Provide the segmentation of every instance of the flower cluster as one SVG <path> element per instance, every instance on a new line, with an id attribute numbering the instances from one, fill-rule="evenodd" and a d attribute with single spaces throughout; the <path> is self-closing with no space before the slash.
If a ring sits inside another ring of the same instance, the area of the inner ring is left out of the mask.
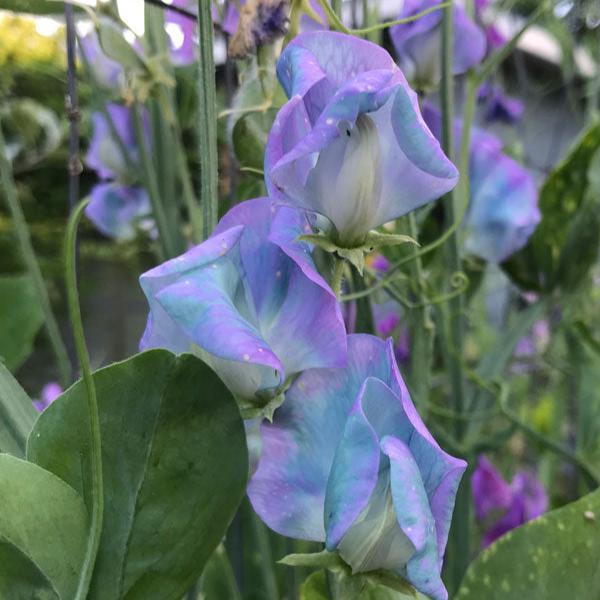
<path id="1" fill-rule="evenodd" d="M 316 214 L 339 245 L 358 245 L 370 230 L 441 196 L 457 183 L 458 173 L 423 120 L 415 94 L 387 52 L 372 43 L 331 31 L 304 32 L 287 45 L 277 65 L 279 80 L 290 99 L 278 113 L 266 144 L 265 169 L 269 197 L 239 203 L 223 216 L 209 240 L 140 276 L 141 285 L 151 308 L 141 348 L 164 347 L 177 352 L 194 352 L 212 366 L 236 397 L 246 416 L 269 416 L 260 427 L 261 451 L 247 492 L 257 513 L 272 529 L 292 537 L 325 542 L 329 550 L 338 552 L 355 573 L 384 568 L 408 579 L 418 589 L 436 600 L 448 597 L 440 575 L 456 491 L 466 463 L 445 453 L 426 429 L 411 400 L 396 363 L 393 343 L 370 335 L 348 335 L 340 303 L 313 259 L 314 248 L 300 237 L 312 233 Z M 389 334 L 391 325 L 381 322 L 381 334 Z"/>

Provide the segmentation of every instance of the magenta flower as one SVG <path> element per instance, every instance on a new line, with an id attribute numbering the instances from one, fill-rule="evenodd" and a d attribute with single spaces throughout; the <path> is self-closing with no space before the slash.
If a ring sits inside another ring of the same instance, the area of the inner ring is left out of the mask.
<path id="1" fill-rule="evenodd" d="M 506 38 L 492 20 L 487 17 L 486 12 L 492 0 L 475 0 L 475 14 L 478 22 L 483 24 L 484 30 L 486 36 L 488 52 L 491 52 L 497 50 L 505 45 L 507 40 Z"/>
<path id="2" fill-rule="evenodd" d="M 548 508 L 548 497 L 542 484 L 533 472 L 523 470 L 517 472 L 510 484 L 505 481 L 497 470 L 485 457 L 481 455 L 476 469 L 472 476 L 472 492 L 475 509 L 475 515 L 478 521 L 484 526 L 483 547 L 487 547 L 497 539 L 509 531 L 544 513 Z"/>
<path id="3" fill-rule="evenodd" d="M 56 382 L 49 382 L 42 387 L 41 394 L 41 399 L 33 399 L 33 404 L 35 408 L 38 412 L 43 412 L 56 398 L 62 394 L 63 390 L 61 386 Z"/>
<path id="4" fill-rule="evenodd" d="M 317 369 L 306 371 L 292 384 L 281 407 L 276 411 L 272 424 L 264 421 L 261 427 L 262 455 L 248 488 L 248 494 L 255 510 L 268 526 L 280 534 L 296 538 L 324 542 L 329 551 L 337 551 L 356 573 L 382 568 L 390 570 L 406 578 L 420 591 L 435 600 L 445 600 L 447 596 L 440 574 L 457 489 L 466 463 L 447 454 L 438 446 L 418 415 L 395 363 L 391 341 L 385 342 L 370 335 L 350 335 L 348 339 L 348 367 L 340 369 Z"/>
<path id="5" fill-rule="evenodd" d="M 278 395 L 289 377 L 310 368 L 341 367 L 346 363 L 346 337 L 340 308 L 332 291 L 316 270 L 307 244 L 295 240 L 308 226 L 303 214 L 288 208 L 277 210 L 266 197 L 238 204 L 224 216 L 210 238 L 182 255 L 144 273 L 139 280 L 150 306 L 147 327 L 140 344 L 142 349 L 161 347 L 177 352 L 195 352 L 211 365 L 240 400 L 263 406 Z"/>
<path id="6" fill-rule="evenodd" d="M 441 79 L 441 33 L 442 11 L 438 9 L 414 21 L 392 27 L 390 33 L 400 64 L 414 87 L 426 91 L 437 86 Z M 486 50 L 486 38 L 484 33 L 467 15 L 461 6 L 453 4 L 454 24 L 453 73 L 460 74 L 477 65 L 484 57 Z M 439 3 L 435 0 L 404 0 L 399 19 L 415 15 Z"/>
<path id="7" fill-rule="evenodd" d="M 459 176 L 456 168 L 446 157 L 422 119 L 416 95 L 388 53 L 379 46 L 353 36 L 326 31 L 300 34 L 287 45 L 277 65 L 278 78 L 290 100 L 279 111 L 269 135 L 265 156 L 265 173 L 269 193 L 278 203 L 294 205 L 327 217 L 332 226 L 331 235 L 339 245 L 349 247 L 360 245 L 371 229 L 397 218 L 442 195 L 456 185 Z"/>

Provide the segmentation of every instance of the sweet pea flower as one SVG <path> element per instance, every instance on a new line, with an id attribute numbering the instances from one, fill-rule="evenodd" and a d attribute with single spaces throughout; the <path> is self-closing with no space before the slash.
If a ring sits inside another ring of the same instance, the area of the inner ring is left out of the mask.
<path id="1" fill-rule="evenodd" d="M 524 109 L 523 102 L 515 98 L 505 95 L 499 87 L 490 83 L 486 83 L 479 89 L 477 97 L 478 101 L 484 108 L 484 117 L 487 122 L 493 122 L 498 121 L 510 124 L 514 124 L 520 121 L 522 117 Z"/>
<path id="2" fill-rule="evenodd" d="M 511 483 L 507 483 L 487 458 L 480 456 L 478 465 L 472 476 L 472 491 L 476 517 L 479 522 L 488 524 L 484 534 L 482 545 L 486 547 L 509 531 L 543 514 L 548 508 L 548 497 L 540 480 L 530 471 L 521 470 L 516 473 Z"/>
<path id="3" fill-rule="evenodd" d="M 442 10 L 436 10 L 414 21 L 394 26 L 390 30 L 390 35 L 400 63 L 415 88 L 426 91 L 437 86 L 441 79 Z M 484 33 L 468 16 L 462 7 L 455 3 L 453 7 L 454 35 L 452 72 L 456 75 L 464 73 L 482 61 L 486 51 L 486 38 Z M 440 3 L 436 0 L 404 0 L 399 18 L 406 18 L 417 14 Z"/>
<path id="4" fill-rule="evenodd" d="M 265 154 L 265 173 L 269 193 L 278 203 L 295 205 L 327 217 L 334 227 L 332 234 L 335 242 L 344 247 L 360 246 L 371 229 L 397 218 L 444 194 L 456 185 L 459 173 L 445 155 L 422 119 L 416 95 L 409 87 L 404 76 L 387 52 L 377 45 L 353 36 L 327 31 L 300 34 L 287 45 L 277 64 L 278 78 L 290 100 L 280 109 L 268 138 Z"/>
<path id="5" fill-rule="evenodd" d="M 147 194 L 143 188 L 122 186 L 116 182 L 99 184 L 93 187 L 90 196 L 90 202 L 84 211 L 86 215 L 100 232 L 109 237 L 124 241 L 134 239 L 139 228 L 151 214 L 151 205 Z"/>
<path id="6" fill-rule="evenodd" d="M 264 421 L 261 427 L 262 455 L 248 488 L 248 494 L 256 512 L 271 529 L 285 536 L 326 543 L 328 551 L 336 551 L 351 566 L 353 573 L 385 569 L 404 577 L 420 591 L 435 600 L 445 600 L 447 596 L 440 574 L 457 488 L 467 463 L 445 453 L 433 439 L 418 415 L 395 363 L 391 339 L 386 342 L 373 336 L 356 334 L 348 336 L 348 367 L 341 369 L 316 369 L 303 372 L 287 391 L 285 402 L 276 412 L 272 423 Z"/>
<path id="7" fill-rule="evenodd" d="M 91 168 L 95 170 L 100 178 L 105 180 L 116 179 L 127 181 L 134 177 L 118 144 L 113 137 L 110 126 L 103 112 L 93 112 L 92 117 L 93 133 L 85 160 L 86 164 Z M 136 164 L 139 154 L 130 109 L 122 105 L 109 103 L 106 108 L 118 134 L 132 161 Z M 146 112 L 143 117 L 144 132 L 147 144 L 150 137 L 150 126 Z"/>
<path id="8" fill-rule="evenodd" d="M 295 241 L 307 225 L 303 213 L 286 208 L 277 211 L 268 197 L 237 204 L 223 217 L 210 238 L 182 255 L 152 269 L 141 276 L 140 283 L 150 305 L 148 323 L 140 345 L 142 349 L 161 347 L 177 352 L 195 352 L 211 365 L 242 403 L 263 406 L 277 397 L 289 377 L 309 368 L 341 367 L 346 363 L 346 339 L 342 315 L 334 294 L 315 269 L 307 243 Z"/>
<path id="9" fill-rule="evenodd" d="M 41 397 L 39 400 L 35 399 L 33 401 L 34 408 L 39 412 L 43 412 L 56 398 L 62 394 L 63 390 L 61 386 L 56 382 L 49 382 L 43 386 L 41 393 Z"/>
<path id="10" fill-rule="evenodd" d="M 465 247 L 468 252 L 492 263 L 501 263 L 526 244 L 542 217 L 538 205 L 538 191 L 532 174 L 525 168 L 502 152 L 502 143 L 498 138 L 486 132 L 474 130 L 471 136 L 471 142 L 469 172 L 470 184 L 470 201 L 464 224 L 466 231 Z M 441 120 L 439 111 L 427 103 L 422 110 L 425 120 L 436 135 L 441 136 Z M 462 125 L 458 122 L 456 140 L 460 143 Z"/>
<path id="11" fill-rule="evenodd" d="M 175 66 L 189 65 L 195 62 L 197 58 L 197 21 L 177 12 L 167 9 L 165 12 L 165 29 L 168 35 L 169 47 L 171 59 Z M 173 5 L 182 8 L 188 8 L 188 3 L 183 0 L 174 0 Z"/>

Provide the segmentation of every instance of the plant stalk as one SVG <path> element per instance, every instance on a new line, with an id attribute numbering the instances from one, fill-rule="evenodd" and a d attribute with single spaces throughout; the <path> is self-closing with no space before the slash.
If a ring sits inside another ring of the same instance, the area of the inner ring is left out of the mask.
<path id="1" fill-rule="evenodd" d="M 73 211 L 68 224 L 65 242 L 65 272 L 68 306 L 76 350 L 86 391 L 90 429 L 90 454 L 92 477 L 92 491 L 91 498 L 92 506 L 88 541 L 74 600 L 83 600 L 87 598 L 102 534 L 104 500 L 103 483 L 101 435 L 96 392 L 84 335 L 77 284 L 76 257 L 76 248 L 77 228 L 85 208 L 89 201 L 84 199 Z"/>
<path id="2" fill-rule="evenodd" d="M 16 237 L 19 244 L 24 264 L 34 284 L 38 300 L 44 313 L 46 330 L 58 367 L 62 386 L 66 387 L 70 384 L 71 370 L 70 360 L 55 317 L 52 308 L 48 293 L 31 240 L 28 227 L 19 201 L 10 163 L 7 157 L 6 146 L 0 123 L 0 175 L 3 192 L 13 223 Z"/>
<path id="3" fill-rule="evenodd" d="M 211 3 L 204 0 L 199 0 L 198 5 L 199 39 L 198 107 L 199 111 L 198 128 L 200 167 L 200 200 L 203 212 L 202 229 L 202 239 L 208 238 L 217 224 L 218 216 L 218 165 L 217 120 L 215 69 L 213 51 L 213 31 L 211 9 Z"/>
<path id="4" fill-rule="evenodd" d="M 463 415 L 465 395 L 465 383 L 461 362 L 463 351 L 463 340 L 462 295 L 458 294 L 449 301 L 447 309 L 442 309 L 441 313 L 444 317 L 443 336 L 444 363 L 449 373 L 452 392 L 452 409 L 459 415 Z M 443 9 L 441 54 L 442 70 L 441 93 L 442 119 L 442 147 L 447 156 L 452 160 L 454 149 L 453 131 L 454 123 L 454 105 L 453 56 L 454 26 L 453 7 L 448 6 Z M 468 481 L 463 480 L 457 496 L 450 540 L 451 567 L 450 580 L 450 587 L 453 592 L 457 590 L 468 565 L 470 552 L 469 546 L 470 534 L 470 498 L 468 492 Z M 461 269 L 461 263 L 458 237 L 456 230 L 449 236 L 446 246 L 446 262 L 450 273 L 458 273 Z M 450 228 L 454 226 L 456 219 L 456 194 L 452 190 L 446 197 L 444 205 L 446 225 Z M 464 436 L 466 423 L 461 419 L 455 419 L 455 438 L 460 445 Z M 461 173 L 461 177 L 468 177 L 468 173 Z"/>

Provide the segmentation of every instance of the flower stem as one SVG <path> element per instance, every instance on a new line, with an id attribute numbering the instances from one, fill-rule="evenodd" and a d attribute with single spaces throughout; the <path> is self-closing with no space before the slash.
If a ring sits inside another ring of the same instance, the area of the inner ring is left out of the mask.
<path id="1" fill-rule="evenodd" d="M 150 155 L 149 154 L 144 134 L 141 112 L 139 104 L 135 103 L 131 109 L 136 142 L 139 149 L 144 185 L 148 193 L 152 206 L 154 218 L 156 222 L 160 240 L 161 248 L 161 260 L 172 258 L 178 254 L 175 241 L 171 233 L 166 215 L 164 210 L 156 176 Z"/>
<path id="2" fill-rule="evenodd" d="M 86 600 L 99 547 L 102 532 L 104 500 L 103 485 L 101 434 L 96 393 L 84 334 L 77 285 L 77 277 L 75 261 L 75 253 L 78 224 L 89 201 L 84 199 L 73 211 L 68 223 L 65 244 L 65 273 L 68 305 L 75 346 L 86 390 L 90 429 L 90 456 L 92 476 L 92 490 L 91 497 L 92 507 L 88 542 L 74 600 Z"/>
<path id="3" fill-rule="evenodd" d="M 71 378 L 71 367 L 69 357 L 53 312 L 48 293 L 34 250 L 25 218 L 19 202 L 10 164 L 7 155 L 4 137 L 0 126 L 0 178 L 3 191 L 12 219 L 17 240 L 19 244 L 23 261 L 36 290 L 36 295 L 43 311 L 45 320 L 45 325 L 49 340 L 56 359 L 60 375 L 60 380 L 63 387 L 67 387 Z"/>
<path id="4" fill-rule="evenodd" d="M 442 346 L 444 353 L 444 363 L 449 373 L 452 391 L 452 408 L 458 415 L 462 415 L 464 410 L 465 386 L 461 362 L 463 351 L 463 342 L 462 295 L 458 294 L 449 301 L 448 308 L 440 310 L 445 322 L 443 327 Z M 454 116 L 453 48 L 454 34 L 454 11 L 452 6 L 443 8 L 441 56 L 442 70 L 441 94 L 442 116 L 442 148 L 451 161 L 454 151 L 453 138 Z M 468 479 L 463 479 L 456 501 L 450 540 L 450 554 L 451 561 L 450 586 L 453 591 L 457 590 L 468 565 L 469 560 L 470 520 L 470 499 L 468 491 Z M 446 246 L 446 262 L 450 273 L 460 272 L 461 262 L 457 233 L 455 229 L 448 239 Z M 446 223 L 450 229 L 456 224 L 456 193 L 450 192 L 447 196 L 444 205 Z M 455 424 L 455 437 L 458 443 L 462 442 L 466 424 L 462 419 L 456 419 Z M 468 177 L 468 173 L 461 173 L 461 177 Z"/>
<path id="5" fill-rule="evenodd" d="M 203 213 L 202 234 L 203 239 L 208 238 L 217 224 L 218 216 L 218 166 L 217 121 L 215 69 L 213 51 L 213 31 L 211 11 L 211 3 L 204 0 L 198 1 L 199 43 L 198 106 L 199 110 L 198 129 L 201 183 L 200 188 L 200 199 Z"/>

